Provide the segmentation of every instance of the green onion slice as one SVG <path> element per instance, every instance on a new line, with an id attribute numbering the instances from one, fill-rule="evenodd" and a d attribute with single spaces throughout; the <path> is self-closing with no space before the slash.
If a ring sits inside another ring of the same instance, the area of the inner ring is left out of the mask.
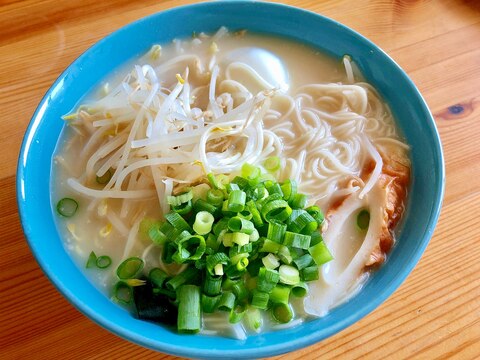
<path id="1" fill-rule="evenodd" d="M 57 202 L 57 211 L 61 216 L 66 217 L 72 217 L 76 212 L 78 208 L 78 203 L 74 199 L 68 198 L 64 198 Z"/>
<path id="2" fill-rule="evenodd" d="M 143 269 L 144 265 L 144 264 L 143 260 L 137 257 L 130 257 L 122 262 L 118 267 L 116 272 L 119 279 L 130 279 L 136 277 L 137 274 Z"/>
<path id="3" fill-rule="evenodd" d="M 158 268 L 154 268 L 149 272 L 148 277 L 155 287 L 162 288 L 163 285 L 165 281 L 168 277 L 167 273 L 162 270 L 163 269 Z"/>
<path id="4" fill-rule="evenodd" d="M 281 161 L 279 157 L 277 156 L 273 156 L 268 158 L 264 161 L 263 165 L 267 171 L 271 172 L 275 172 L 279 170 L 281 165 Z"/>
<path id="5" fill-rule="evenodd" d="M 196 214 L 195 221 L 193 225 L 193 229 L 196 233 L 200 235 L 204 235 L 208 234 L 212 230 L 212 226 L 214 221 L 214 218 L 212 214 L 206 211 L 201 211 Z"/>
<path id="6" fill-rule="evenodd" d="M 133 299 L 133 291 L 131 287 L 123 281 L 118 281 L 120 282 L 117 282 L 114 288 L 114 299 L 120 303 L 122 304 L 126 304 L 127 305 L 131 303 Z"/>
<path id="7" fill-rule="evenodd" d="M 357 218 L 356 224 L 359 230 L 363 231 L 368 229 L 369 224 L 370 220 L 370 214 L 366 209 L 362 210 L 358 213 Z"/>
<path id="8" fill-rule="evenodd" d="M 273 316 L 278 322 L 283 323 L 287 323 L 291 321 L 293 317 L 293 312 L 289 304 L 278 303 L 273 305 L 272 310 L 272 314 Z"/>
<path id="9" fill-rule="evenodd" d="M 112 259 L 108 256 L 105 255 L 97 257 L 96 262 L 96 266 L 101 269 L 105 269 L 109 267 L 111 265 L 112 261 Z"/>
<path id="10" fill-rule="evenodd" d="M 178 309 L 177 328 L 179 332 L 194 333 L 198 332 L 201 327 L 201 296 L 200 287 L 193 285 L 183 285 L 177 290 Z"/>

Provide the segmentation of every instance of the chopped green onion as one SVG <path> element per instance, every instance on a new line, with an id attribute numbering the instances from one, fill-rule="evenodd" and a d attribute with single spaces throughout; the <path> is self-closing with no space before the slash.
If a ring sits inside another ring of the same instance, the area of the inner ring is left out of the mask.
<path id="1" fill-rule="evenodd" d="M 229 249 L 229 255 L 233 263 L 236 264 L 241 257 L 248 257 L 250 252 L 252 252 L 253 248 L 253 247 L 252 243 L 248 243 L 242 246 L 234 246 Z M 238 261 L 234 261 L 233 258 L 239 256 L 239 255 L 243 255 L 245 256 L 241 256 L 236 259 Z"/>
<path id="2" fill-rule="evenodd" d="M 231 247 L 234 245 L 233 240 L 233 233 L 227 233 L 227 230 L 224 230 L 219 236 L 219 240 L 220 238 L 222 242 L 225 247 Z"/>
<path id="3" fill-rule="evenodd" d="M 281 262 L 288 265 L 291 264 L 291 263 L 293 259 L 290 253 L 289 247 L 282 245 L 277 252 L 277 255 Z"/>
<path id="4" fill-rule="evenodd" d="M 263 165 L 266 170 L 270 172 L 275 172 L 279 170 L 281 165 L 281 162 L 279 157 L 277 156 L 273 156 L 268 158 L 264 161 Z"/>
<path id="5" fill-rule="evenodd" d="M 254 201 L 250 200 L 246 204 L 252 216 L 252 222 L 258 227 L 262 225 L 263 223 L 263 221 L 260 213 L 256 206 Z"/>
<path id="6" fill-rule="evenodd" d="M 228 177 L 224 174 L 219 174 L 216 176 L 212 173 L 207 174 L 207 178 L 213 188 L 216 189 L 224 190 L 225 188 L 225 184 L 227 184 L 229 180 L 228 181 Z"/>
<path id="7" fill-rule="evenodd" d="M 152 284 L 158 288 L 161 288 L 168 277 L 167 273 L 165 273 L 162 269 L 158 268 L 154 268 L 150 270 L 148 277 L 152 283 Z"/>
<path id="8" fill-rule="evenodd" d="M 232 286 L 232 291 L 236 297 L 237 300 L 241 302 L 242 301 L 247 300 L 249 294 L 247 288 L 246 290 L 245 283 L 242 281 L 236 281 Z"/>
<path id="9" fill-rule="evenodd" d="M 297 184 L 295 180 L 293 180 L 287 179 L 281 186 L 281 187 L 283 194 L 283 199 L 287 201 L 293 200 L 293 199 L 297 192 Z"/>
<path id="10" fill-rule="evenodd" d="M 163 245 L 167 241 L 167 237 L 160 229 L 158 225 L 159 224 L 153 224 L 148 231 L 148 235 L 152 242 L 156 244 L 157 245 Z"/>
<path id="11" fill-rule="evenodd" d="M 240 190 L 232 190 L 229 194 L 228 202 L 227 206 L 228 210 L 229 211 L 237 213 L 243 211 L 245 206 L 246 198 L 246 194 L 244 191 Z"/>
<path id="12" fill-rule="evenodd" d="M 133 298 L 133 291 L 131 287 L 123 281 L 120 281 L 115 284 L 114 289 L 113 295 L 115 300 L 123 304 L 129 304 L 132 302 Z"/>
<path id="13" fill-rule="evenodd" d="M 218 237 L 221 231 L 228 229 L 228 226 L 229 218 L 223 217 L 225 218 L 220 219 L 214 226 L 213 224 L 213 233 Z"/>
<path id="14" fill-rule="evenodd" d="M 205 252 L 206 248 L 206 245 L 204 237 L 200 235 L 192 235 L 188 234 L 188 236 L 184 237 L 180 240 L 175 240 L 178 246 L 177 255 L 174 255 L 175 259 L 177 263 L 181 263 L 186 260 L 199 260 Z M 177 261 L 178 258 L 184 261 Z"/>
<path id="15" fill-rule="evenodd" d="M 252 201 L 259 201 L 264 199 L 268 197 L 269 194 L 268 191 L 263 183 L 259 183 L 261 184 L 257 184 L 254 188 L 250 188 L 248 191 L 248 194 Z"/>
<path id="16" fill-rule="evenodd" d="M 246 312 L 246 307 L 242 305 L 236 305 L 230 312 L 229 319 L 229 323 L 234 324 L 240 322 L 243 318 Z"/>
<path id="17" fill-rule="evenodd" d="M 268 221 L 276 220 L 281 222 L 286 220 L 291 214 L 292 210 L 286 201 L 282 200 L 272 200 L 263 205 L 262 208 L 261 213 L 264 219 Z"/>
<path id="18" fill-rule="evenodd" d="M 267 267 L 260 267 L 257 282 L 257 289 L 261 291 L 265 292 L 270 293 L 273 289 L 277 284 L 280 278 L 279 274 L 276 270 L 265 268 Z"/>
<path id="19" fill-rule="evenodd" d="M 263 244 L 264 245 L 260 248 L 259 252 L 265 252 L 272 253 L 276 254 L 282 246 L 282 245 L 276 242 L 266 239 Z"/>
<path id="20" fill-rule="evenodd" d="M 308 292 L 308 286 L 306 283 L 302 282 L 296 284 L 291 290 L 292 295 L 296 297 L 305 297 Z"/>
<path id="21" fill-rule="evenodd" d="M 99 256 L 96 260 L 96 266 L 101 269 L 103 269 L 107 268 L 111 265 L 112 261 L 112 260 L 109 256 L 103 255 L 104 256 Z"/>
<path id="22" fill-rule="evenodd" d="M 267 237 L 268 239 L 278 243 L 282 243 L 283 241 L 284 236 L 287 229 L 287 225 L 273 221 L 268 224 L 268 228 Z"/>
<path id="23" fill-rule="evenodd" d="M 160 227 L 159 230 L 169 239 L 174 239 L 180 234 L 182 230 L 178 230 L 169 223 L 168 222 L 164 222 Z"/>
<path id="24" fill-rule="evenodd" d="M 240 280 L 233 280 L 227 277 L 226 276 L 223 280 L 222 286 L 222 290 L 227 290 L 231 291 L 233 287 L 234 284 Z"/>
<path id="25" fill-rule="evenodd" d="M 175 291 L 182 285 L 187 284 L 195 280 L 198 274 L 198 270 L 193 267 L 189 267 L 182 272 L 176 275 L 168 281 L 166 283 L 166 287 L 170 290 Z"/>
<path id="26" fill-rule="evenodd" d="M 197 213 L 200 212 L 205 211 L 211 214 L 215 214 L 217 211 L 217 207 L 212 204 L 209 203 L 209 202 L 202 199 L 197 199 L 194 204 L 194 209 Z"/>
<path id="27" fill-rule="evenodd" d="M 359 230 L 362 231 L 367 230 L 369 225 L 370 219 L 370 214 L 366 209 L 362 210 L 358 213 L 357 218 L 356 224 Z"/>
<path id="28" fill-rule="evenodd" d="M 78 208 L 78 203 L 74 199 L 68 198 L 64 198 L 59 201 L 58 201 L 56 209 L 59 214 L 64 217 L 72 217 L 76 212 Z"/>
<path id="29" fill-rule="evenodd" d="M 290 305 L 288 304 L 278 303 L 273 305 L 272 310 L 272 314 L 273 316 L 278 322 L 283 323 L 287 323 L 291 321 L 293 317 L 293 312 Z"/>
<path id="30" fill-rule="evenodd" d="M 92 267 L 95 266 L 96 266 L 96 262 L 97 258 L 96 253 L 95 255 L 94 251 L 90 251 L 92 252 L 90 253 L 85 266 L 87 269 Z"/>
<path id="31" fill-rule="evenodd" d="M 297 233 L 301 233 L 309 235 L 315 231 L 318 227 L 318 223 L 309 213 L 304 210 L 293 210 L 289 220 L 288 230 Z"/>
<path id="32" fill-rule="evenodd" d="M 273 303 L 279 303 L 288 304 L 289 300 L 289 297 L 291 289 L 289 286 L 282 285 L 278 285 L 273 288 L 273 289 L 270 294 L 269 300 Z"/>
<path id="33" fill-rule="evenodd" d="M 96 176 L 96 182 L 99 184 L 107 184 L 110 180 L 112 176 L 112 173 L 110 169 L 109 169 L 101 176 Z"/>
<path id="34" fill-rule="evenodd" d="M 309 254 L 304 254 L 304 255 L 298 258 L 293 261 L 298 269 L 301 270 L 309 266 L 314 262 L 312 256 Z"/>
<path id="35" fill-rule="evenodd" d="M 207 202 L 215 206 L 221 206 L 224 200 L 224 194 L 221 190 L 215 189 L 211 189 L 207 191 Z"/>
<path id="36" fill-rule="evenodd" d="M 254 229 L 254 224 L 250 221 L 242 218 L 238 216 L 235 216 L 230 219 L 228 223 L 228 228 L 233 232 L 239 232 L 251 235 Z"/>
<path id="37" fill-rule="evenodd" d="M 237 268 L 236 264 L 231 264 L 230 266 L 226 267 L 225 271 L 225 275 L 230 278 L 233 279 L 238 279 L 244 275 L 245 271 L 246 270 L 241 270 L 238 268 Z"/>
<path id="38" fill-rule="evenodd" d="M 211 275 L 223 275 L 223 271 L 222 270 L 222 274 L 217 274 L 219 273 L 214 272 L 215 267 L 219 265 L 222 267 L 222 265 L 228 265 L 230 261 L 230 260 L 227 255 L 222 252 L 219 252 L 212 255 L 208 255 L 206 258 L 206 266 L 207 270 L 210 274 Z"/>
<path id="39" fill-rule="evenodd" d="M 188 191 L 179 195 L 175 196 L 167 196 L 167 200 L 168 204 L 175 207 L 188 202 L 192 200 L 193 198 L 193 193 L 192 189 L 188 189 Z"/>
<path id="40" fill-rule="evenodd" d="M 232 182 L 231 182 L 226 185 L 227 194 L 233 191 L 237 191 L 241 190 L 239 184 Z"/>
<path id="41" fill-rule="evenodd" d="M 315 266 L 310 266 L 305 268 L 301 270 L 301 277 L 302 281 L 308 282 L 309 281 L 317 280 L 319 279 L 319 275 L 318 266 L 314 265 Z"/>
<path id="42" fill-rule="evenodd" d="M 180 264 L 182 264 L 188 260 L 191 255 L 191 253 L 186 249 L 182 247 L 181 247 L 172 255 L 172 259 L 175 263 Z"/>
<path id="43" fill-rule="evenodd" d="M 178 288 L 177 294 L 178 308 L 177 328 L 179 332 L 195 333 L 199 331 L 201 327 L 201 314 L 200 287 L 193 285 L 183 285 Z"/>
<path id="44" fill-rule="evenodd" d="M 212 313 L 216 310 L 217 306 L 218 303 L 221 297 L 221 295 L 211 296 L 207 296 L 209 295 L 202 294 L 201 299 L 202 307 L 202 311 L 205 313 Z"/>
<path id="45" fill-rule="evenodd" d="M 192 210 L 192 202 L 190 199 L 189 201 L 180 205 L 171 207 L 172 211 L 181 215 L 185 215 L 190 213 Z"/>
<path id="46" fill-rule="evenodd" d="M 291 232 L 287 231 L 285 234 L 284 239 L 284 245 L 295 248 L 303 249 L 305 250 L 309 249 L 310 245 L 311 238 L 309 235 L 305 235 Z"/>
<path id="47" fill-rule="evenodd" d="M 234 294 L 230 291 L 224 291 L 222 294 L 217 306 L 218 310 L 224 311 L 228 311 L 232 310 L 235 304 L 235 300 L 236 298 Z"/>
<path id="48" fill-rule="evenodd" d="M 251 305 L 256 308 L 264 310 L 268 309 L 269 293 L 260 291 L 260 290 L 255 289 L 252 293 L 252 298 Z"/>
<path id="49" fill-rule="evenodd" d="M 137 257 L 130 257 L 122 262 L 118 267 L 116 273 L 119 279 L 129 279 L 134 278 L 140 273 L 144 266 L 144 264 L 143 260 Z"/>
<path id="50" fill-rule="evenodd" d="M 173 212 L 172 212 L 165 214 L 165 219 L 177 230 L 181 231 L 185 230 L 190 231 L 192 230 L 189 224 L 184 220 L 182 216 L 177 213 Z"/>
<path id="51" fill-rule="evenodd" d="M 265 267 L 269 269 L 275 269 L 280 266 L 280 263 L 278 259 L 274 254 L 270 253 L 268 255 L 262 258 L 262 261 Z"/>
<path id="52" fill-rule="evenodd" d="M 326 245 L 323 241 L 309 248 L 308 250 L 316 264 L 319 266 L 328 262 L 332 260 L 333 258 L 332 254 L 331 254 Z"/>
<path id="53" fill-rule="evenodd" d="M 193 229 L 196 233 L 200 235 L 204 235 L 208 234 L 212 230 L 212 226 L 214 221 L 214 218 L 212 214 L 206 211 L 201 211 L 196 214 L 195 221 L 193 225 Z"/>
<path id="54" fill-rule="evenodd" d="M 310 246 L 314 246 L 323 241 L 323 238 L 320 232 L 321 231 L 316 231 L 311 234 L 310 233 L 311 239 Z"/>
<path id="55" fill-rule="evenodd" d="M 256 242 L 260 237 L 259 233 L 257 229 L 254 229 L 252 233 L 253 234 L 250 234 L 249 238 L 249 242 Z"/>
<path id="56" fill-rule="evenodd" d="M 297 193 L 297 194 L 294 195 L 289 202 L 290 206 L 295 209 L 302 209 L 306 206 L 308 199 L 306 195 Z"/>
<path id="57" fill-rule="evenodd" d="M 216 266 L 215 264 L 214 270 L 214 274 L 218 276 L 223 276 L 224 272 L 223 269 L 223 265 L 221 264 L 217 264 Z"/>
<path id="58" fill-rule="evenodd" d="M 214 234 L 210 233 L 211 234 L 208 234 L 206 241 L 207 250 L 209 248 L 215 251 L 217 251 L 219 247 L 220 243 L 218 240 L 218 239 Z"/>
<path id="59" fill-rule="evenodd" d="M 321 225 L 323 223 L 324 219 L 324 215 L 322 211 L 318 206 L 314 205 L 304 209 L 317 221 L 318 225 Z"/>
<path id="60" fill-rule="evenodd" d="M 248 258 L 244 257 L 243 256 L 236 264 L 237 270 L 242 271 L 246 269 L 249 263 L 249 262 Z"/>
<path id="61" fill-rule="evenodd" d="M 248 244 L 250 236 L 247 234 L 240 232 L 236 232 L 232 234 L 232 242 L 241 246 Z"/>
<path id="62" fill-rule="evenodd" d="M 244 322 L 248 329 L 250 329 L 250 330 L 258 333 L 260 331 L 263 324 L 263 318 L 261 313 L 259 309 L 255 307 L 251 306 L 249 306 L 244 316 Z"/>
<path id="63" fill-rule="evenodd" d="M 284 284 L 291 285 L 295 285 L 299 283 L 300 281 L 300 275 L 298 269 L 292 266 L 288 265 L 281 265 L 278 270 L 279 276 L 279 281 Z"/>
<path id="64" fill-rule="evenodd" d="M 262 199 L 257 200 L 256 204 L 257 208 L 261 211 L 263 207 L 263 206 L 269 202 L 276 200 L 282 200 L 282 196 L 278 193 L 276 194 L 269 195 L 265 197 Z M 268 190 L 267 193 L 268 194 Z"/>
<path id="65" fill-rule="evenodd" d="M 232 184 L 236 184 L 240 190 L 247 189 L 245 188 L 249 187 L 249 181 L 245 178 L 240 176 L 236 176 L 231 182 Z M 231 190 L 238 190 L 235 188 L 231 188 Z M 228 190 L 228 185 L 227 188 Z"/>
<path id="66" fill-rule="evenodd" d="M 222 285 L 222 277 L 220 276 L 212 276 L 207 273 L 207 275 L 205 278 L 204 287 L 203 285 L 204 293 L 207 295 L 214 296 L 220 294 Z"/>
<path id="67" fill-rule="evenodd" d="M 247 163 L 243 163 L 241 170 L 242 176 L 248 180 L 250 182 L 254 181 L 260 178 L 261 172 L 260 168 Z"/>

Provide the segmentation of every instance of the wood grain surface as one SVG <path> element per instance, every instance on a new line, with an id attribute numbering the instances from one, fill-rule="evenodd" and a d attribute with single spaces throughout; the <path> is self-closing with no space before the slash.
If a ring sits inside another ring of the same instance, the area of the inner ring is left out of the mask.
<path id="1" fill-rule="evenodd" d="M 434 115 L 442 139 L 445 155 L 447 178 L 445 199 L 439 223 L 424 256 L 407 280 L 383 305 L 354 325 L 321 343 L 276 358 L 281 359 L 353 359 L 357 358 L 374 359 L 476 359 L 480 358 L 480 108 L 480 0 L 291 0 L 284 3 L 304 8 L 333 18 L 365 35 L 390 54 L 407 72 L 422 92 Z M 174 359 L 169 356 L 148 350 L 121 339 L 98 326 L 81 314 L 61 296 L 43 274 L 30 252 L 20 226 L 15 197 L 15 176 L 17 157 L 24 132 L 37 104 L 58 75 L 78 56 L 100 38 L 126 24 L 146 15 L 193 1 L 173 0 L 164 1 L 154 0 L 137 1 L 125 0 L 0 0 L 0 330 L 0 359 Z"/>

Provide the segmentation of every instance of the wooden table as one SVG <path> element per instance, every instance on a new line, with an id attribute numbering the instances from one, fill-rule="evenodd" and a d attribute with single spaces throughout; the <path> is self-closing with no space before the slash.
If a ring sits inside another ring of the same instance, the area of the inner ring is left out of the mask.
<path id="1" fill-rule="evenodd" d="M 434 115 L 444 146 L 447 175 L 446 193 L 441 217 L 433 238 L 420 262 L 408 279 L 383 305 L 359 322 L 322 343 L 279 357 L 283 359 L 306 358 L 395 358 L 445 358 L 472 359 L 480 356 L 480 173 L 480 0 L 452 0 L 292 0 L 284 2 L 328 16 L 360 32 L 384 49 L 405 69 L 425 97 Z M 23 134 L 36 106 L 57 76 L 78 56 L 96 41 L 122 26 L 146 15 L 193 1 L 173 0 L 163 1 L 99 0 L 1 0 L 0 5 L 0 267 L 0 359 L 54 359 L 58 358 L 91 359 L 172 358 L 127 342 L 99 327 L 72 307 L 54 288 L 43 274 L 31 254 L 21 230 L 15 198 L 15 175 L 17 158 Z"/>

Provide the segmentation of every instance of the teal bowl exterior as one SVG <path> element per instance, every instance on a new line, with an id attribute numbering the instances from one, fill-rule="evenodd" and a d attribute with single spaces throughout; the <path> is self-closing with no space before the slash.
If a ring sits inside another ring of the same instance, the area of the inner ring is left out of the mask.
<path id="1" fill-rule="evenodd" d="M 377 307 L 400 286 L 419 260 L 431 237 L 439 215 L 444 191 L 444 164 L 440 140 L 431 113 L 416 87 L 401 68 L 378 47 L 354 31 L 334 21 L 314 13 L 283 5 L 250 1 L 217 1 L 175 8 L 144 18 L 120 29 L 97 43 L 72 63 L 50 88 L 39 105 L 26 132 L 19 157 L 17 175 L 17 193 L 19 210 L 24 231 L 31 249 L 42 269 L 59 291 L 79 310 L 101 326 L 122 337 L 143 346 L 170 354 L 199 358 L 254 358 L 270 356 L 295 350 L 325 339 L 359 320 Z M 194 335 L 180 335 L 160 326 L 135 319 L 126 311 L 113 303 L 91 284 L 65 251 L 54 223 L 49 185 L 52 156 L 59 135 L 64 125 L 60 117 L 68 112 L 110 72 L 148 50 L 153 43 L 166 43 L 173 39 L 191 36 L 193 31 L 215 32 L 220 26 L 226 26 L 231 30 L 243 29 L 289 38 L 309 45 L 340 59 L 345 54 L 351 55 L 368 81 L 376 87 L 390 106 L 398 123 L 411 147 L 412 179 L 407 208 L 401 225 L 397 232 L 397 242 L 386 264 L 374 273 L 363 289 L 352 299 L 331 311 L 328 315 L 293 328 L 251 336 L 245 342 L 228 338 Z"/>

